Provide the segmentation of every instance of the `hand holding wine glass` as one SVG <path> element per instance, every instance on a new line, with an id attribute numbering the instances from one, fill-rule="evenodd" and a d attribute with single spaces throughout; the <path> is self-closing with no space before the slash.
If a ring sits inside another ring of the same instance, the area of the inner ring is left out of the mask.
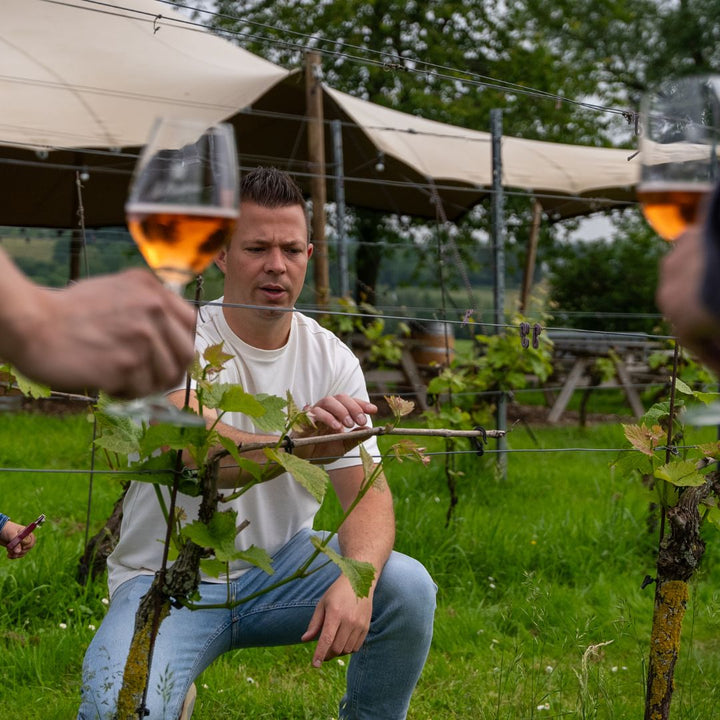
<path id="1" fill-rule="evenodd" d="M 204 271 L 218 253 L 229 241 L 238 216 L 238 184 L 237 157 L 232 126 L 224 123 L 207 127 L 204 122 L 163 118 L 154 124 L 149 140 L 137 163 L 125 209 L 130 232 L 147 263 L 165 286 L 180 294 L 191 279 Z M 188 413 L 181 413 L 163 398 L 147 398 L 123 404 L 115 403 L 106 410 L 112 414 L 154 419 L 179 424 L 202 424 L 202 419 Z"/>
<path id="2" fill-rule="evenodd" d="M 664 240 L 673 241 L 692 224 L 698 221 L 701 205 L 712 189 L 718 174 L 718 141 L 720 137 L 720 76 L 694 76 L 667 81 L 645 96 L 641 116 L 641 145 L 642 174 L 637 192 L 646 220 Z"/>
<path id="3" fill-rule="evenodd" d="M 642 175 L 638 193 L 646 219 L 663 238 L 679 245 L 661 261 L 657 300 L 680 340 L 697 353 L 702 362 L 717 370 L 720 365 L 720 319 L 710 312 L 703 296 L 708 287 L 708 242 L 720 242 L 720 238 L 705 238 L 705 207 L 718 179 L 718 141 L 720 137 L 720 76 L 700 76 L 667 81 L 644 99 L 642 115 Z M 720 402 L 706 406 L 689 408 L 685 422 L 696 425 L 720 424 Z"/>

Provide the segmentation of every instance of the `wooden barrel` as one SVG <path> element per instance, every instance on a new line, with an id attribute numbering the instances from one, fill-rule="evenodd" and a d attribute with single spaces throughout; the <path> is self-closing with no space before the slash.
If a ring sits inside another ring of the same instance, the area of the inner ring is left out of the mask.
<path id="1" fill-rule="evenodd" d="M 428 321 L 413 327 L 411 355 L 418 366 L 447 366 L 455 357 L 453 325 L 439 321 Z"/>

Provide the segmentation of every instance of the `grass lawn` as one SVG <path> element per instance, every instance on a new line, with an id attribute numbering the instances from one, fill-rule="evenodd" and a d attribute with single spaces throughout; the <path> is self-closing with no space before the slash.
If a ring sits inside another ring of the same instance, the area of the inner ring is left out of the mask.
<path id="1" fill-rule="evenodd" d="M 426 468 L 408 462 L 388 464 L 387 474 L 395 496 L 398 530 L 397 548 L 423 561 L 439 586 L 435 636 L 429 660 L 411 706 L 409 720 L 571 718 L 625 719 L 642 717 L 645 669 L 653 602 L 653 587 L 639 589 L 645 574 L 653 575 L 657 533 L 648 531 L 648 497 L 639 482 L 613 474 L 608 466 L 617 453 L 606 451 L 626 446 L 619 424 L 585 428 L 534 428 L 534 439 L 521 427 L 510 433 L 507 480 L 497 476 L 494 453 L 457 455 L 459 501 L 449 526 L 445 526 L 449 498 L 441 454 Z M 83 652 L 105 612 L 105 579 L 83 589 L 74 578 L 85 537 L 92 427 L 83 415 L 53 416 L 0 414 L 0 510 L 27 522 L 43 511 L 49 520 L 38 532 L 38 545 L 24 560 L 11 562 L 0 556 L 0 647 L 3 652 L 0 701 L 4 716 L 13 720 L 37 714 L 49 720 L 75 717 Z M 327 720 L 337 717 L 337 703 L 344 687 L 344 661 L 330 661 L 320 671 L 310 668 L 310 646 L 232 652 L 200 676 L 194 720 L 233 720 L 248 718 Z M 720 692 L 715 681 L 720 671 L 720 537 L 707 532 L 708 550 L 692 589 L 677 672 L 673 719 L 707 719 L 720 716 Z M 99 474 L 93 481 L 90 523 L 92 532 L 102 524 L 119 492 L 118 479 Z M 12 472 L 12 468 L 81 471 L 76 473 Z M 319 520 L 327 523 L 337 510 L 328 501 Z M 711 431 L 686 438 L 690 442 L 710 439 Z M 441 452 L 444 440 L 430 448 Z"/>

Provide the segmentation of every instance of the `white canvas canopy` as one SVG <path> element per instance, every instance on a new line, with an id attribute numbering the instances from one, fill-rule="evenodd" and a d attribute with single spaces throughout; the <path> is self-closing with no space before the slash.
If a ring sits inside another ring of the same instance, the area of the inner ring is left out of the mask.
<path id="1" fill-rule="evenodd" d="M 156 115 L 173 115 L 204 119 L 209 123 L 227 119 L 235 124 L 241 165 L 272 164 L 292 170 L 303 183 L 309 178 L 303 74 L 290 73 L 194 25 L 157 0 L 125 0 L 116 4 L 94 0 L 1 0 L 0 15 L 0 182 L 5 190 L 0 199 L 0 225 L 77 226 L 76 170 L 87 169 L 82 198 L 86 226 L 121 224 L 124 199 L 137 154 Z M 490 135 L 402 113 L 323 87 L 325 119 L 342 121 L 345 191 L 348 204 L 392 212 L 455 220 L 488 195 L 492 180 Z M 505 137 L 503 141 L 503 185 L 540 195 L 544 209 L 560 218 L 634 199 L 635 165 L 627 161 L 628 151 L 548 143 Z M 331 135 L 326 124 L 326 175 L 332 200 L 333 151 Z"/>
<path id="2" fill-rule="evenodd" d="M 418 173 L 432 179 L 439 185 L 458 183 L 477 188 L 490 188 L 492 184 L 492 134 L 433 121 L 364 101 L 333 89 L 325 88 L 328 94 L 368 135 L 377 148 L 416 169 Z M 624 195 L 629 199 L 639 176 L 639 160 L 632 161 L 628 159 L 632 153 L 626 150 L 553 143 L 506 136 L 502 140 L 502 183 L 505 187 L 525 189 L 540 195 L 559 195 L 568 197 L 547 197 L 543 204 L 554 209 L 561 215 L 572 215 L 573 197 L 594 198 L 598 209 L 604 205 L 603 200 L 613 201 Z"/>
<path id="3" fill-rule="evenodd" d="M 0 11 L 0 98 L 0 137 L 3 143 L 52 148 L 125 147 L 143 145 L 155 116 L 187 116 L 216 123 L 255 101 L 263 93 L 289 73 L 283 69 L 207 32 L 190 28 L 174 19 L 172 7 L 148 0 L 122 0 L 118 7 L 84 0 L 66 0 L 61 4 L 39 0 L 3 0 Z"/>

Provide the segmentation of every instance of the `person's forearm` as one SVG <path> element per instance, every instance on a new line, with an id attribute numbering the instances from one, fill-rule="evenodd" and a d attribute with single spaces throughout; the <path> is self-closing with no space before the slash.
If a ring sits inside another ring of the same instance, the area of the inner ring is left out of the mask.
<path id="1" fill-rule="evenodd" d="M 240 430 L 226 423 L 217 420 L 216 410 L 207 410 L 203 411 L 208 429 L 212 427 L 224 437 L 230 439 L 237 447 L 246 444 L 260 442 L 276 442 L 279 438 L 269 435 L 260 435 Z M 218 488 L 223 489 L 230 489 L 240 487 L 248 483 L 253 477 L 238 466 L 234 458 L 228 453 L 220 461 L 218 480 Z M 242 457 L 263 466 L 269 463 L 268 459 L 262 450 L 255 450 L 245 453 L 241 453 Z M 185 401 L 185 390 L 178 390 L 168 395 L 168 399 L 178 407 L 182 408 Z M 266 469 L 267 479 L 271 479 L 285 471 L 281 466 L 273 464 L 271 468 Z M 220 443 L 209 449 L 208 455 L 209 459 L 220 453 L 226 453 L 225 449 Z M 196 466 L 192 457 L 186 450 L 183 454 L 183 461 L 186 466 L 192 468 Z M 199 406 L 194 392 L 190 392 L 189 405 L 197 412 Z"/>
<path id="2" fill-rule="evenodd" d="M 372 487 L 352 511 L 340 528 L 338 536 L 341 551 L 344 556 L 357 560 L 371 563 L 376 570 L 373 588 L 393 548 L 395 540 L 395 523 L 391 492 L 383 479 L 376 487 Z M 341 500 L 344 507 L 349 507 L 348 502 Z"/>
<path id="3" fill-rule="evenodd" d="M 32 332 L 30 319 L 34 316 L 36 310 L 34 306 L 38 288 L 20 271 L 3 250 L 0 249 L 0 272 L 2 279 L 0 286 L 0 340 L 0 359 L 14 363 L 21 359 L 25 349 L 28 332 Z"/>

